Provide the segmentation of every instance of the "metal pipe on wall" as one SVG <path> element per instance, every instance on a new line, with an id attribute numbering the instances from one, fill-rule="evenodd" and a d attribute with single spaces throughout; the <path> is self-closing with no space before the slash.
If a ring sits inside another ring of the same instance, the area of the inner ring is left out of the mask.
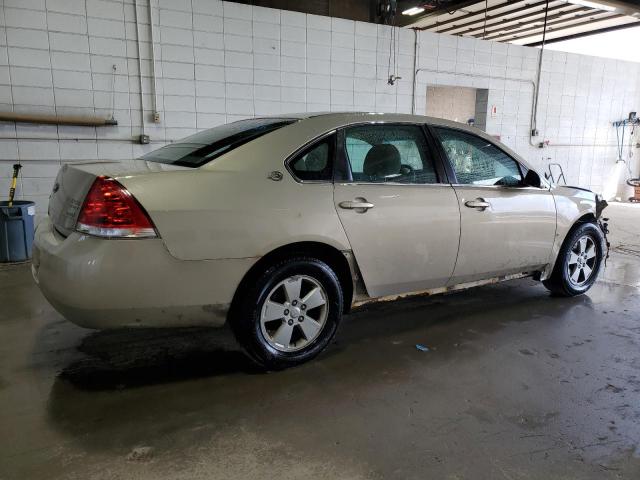
<path id="1" fill-rule="evenodd" d="M 115 126 L 119 123 L 113 118 L 107 119 L 96 117 L 65 115 L 56 115 L 34 114 L 11 112 L 0 112 L 0 121 L 16 122 L 21 123 L 33 123 L 40 124 L 63 125 L 86 126 Z"/>
<path id="2" fill-rule="evenodd" d="M 414 29 L 414 72 L 412 84 L 412 108 L 411 113 L 415 115 L 415 103 L 417 84 L 418 63 L 419 53 L 419 31 L 416 29 Z"/>
<path id="3" fill-rule="evenodd" d="M 152 0 L 148 0 L 149 18 L 150 33 L 151 47 L 151 57 L 152 93 L 153 121 L 156 123 L 160 123 L 160 118 L 159 113 L 157 107 L 157 86 L 155 58 L 155 49 L 154 30 L 153 21 L 152 4 Z M 142 72 L 139 73 L 142 75 Z M 141 113 L 144 115 L 144 112 Z"/>
<path id="4" fill-rule="evenodd" d="M 138 66 L 139 70 L 138 75 L 139 80 L 140 96 L 141 129 L 141 139 L 146 135 L 145 129 L 144 108 L 143 78 L 142 80 L 142 63 L 140 30 L 140 26 L 138 16 L 138 0 L 134 0 L 134 16 L 136 28 L 136 38 L 138 57 Z"/>
<path id="5" fill-rule="evenodd" d="M 415 40 L 414 51 L 414 70 L 412 94 L 412 114 L 415 114 L 416 106 L 416 95 L 418 76 L 420 72 L 424 72 L 448 74 L 475 78 L 479 78 L 487 80 L 491 80 L 492 77 L 482 75 L 456 72 L 452 71 L 423 68 L 415 68 L 418 64 L 419 40 L 418 31 L 414 29 Z M 534 102 L 534 98 L 536 91 L 536 84 L 533 80 L 529 80 L 512 77 L 504 77 L 499 80 L 505 80 L 531 84 L 532 88 L 532 102 Z M 535 122 L 533 110 L 530 117 L 530 125 Z"/>
<path id="6" fill-rule="evenodd" d="M 536 97 L 538 93 L 537 85 L 536 81 L 511 77 L 500 77 L 499 80 L 513 81 L 530 84 L 532 87 L 532 105 L 530 117 L 529 140 L 530 147 L 540 148 L 540 143 L 534 143 L 531 133 L 536 127 L 537 121 L 536 117 L 537 115 L 537 101 Z M 415 115 L 416 105 L 416 95 L 418 78 L 419 72 L 428 72 L 437 74 L 439 73 L 446 74 L 491 80 L 493 77 L 483 75 L 463 73 L 452 71 L 423 68 L 414 68 L 413 84 L 412 93 L 412 108 L 411 113 Z M 582 143 L 550 143 L 547 147 L 612 147 L 616 144 Z M 418 31 L 414 29 L 415 41 L 414 50 L 415 54 L 414 63 L 414 67 L 418 65 L 419 40 L 418 35 Z M 539 65 L 537 74 L 539 79 L 540 66 Z"/>
<path id="7" fill-rule="evenodd" d="M 453 71 L 449 71 L 433 69 L 420 68 L 415 71 L 414 77 L 415 77 L 417 83 L 417 77 L 420 72 L 442 73 L 475 78 L 479 78 L 487 80 L 491 80 L 493 78 L 487 76 L 474 74 L 462 73 Z M 504 78 L 500 78 L 500 80 L 514 81 L 523 83 L 527 83 L 532 85 L 532 103 L 535 92 L 535 82 L 531 80 L 528 80 L 511 77 L 506 77 Z M 538 145 L 533 144 L 529 136 L 529 142 L 531 146 L 538 147 Z M 415 97 L 412 102 L 412 108 L 415 109 Z M 530 127 L 532 122 L 530 117 Z"/>
<path id="8" fill-rule="evenodd" d="M 532 119 L 530 133 L 530 138 L 538 135 L 537 126 L 537 117 L 539 94 L 539 90 L 544 51 L 546 36 L 549 1 L 547 0 L 545 7 L 544 25 L 543 32 L 542 45 L 539 52 L 538 59 L 537 75 L 534 100 L 532 108 Z"/>

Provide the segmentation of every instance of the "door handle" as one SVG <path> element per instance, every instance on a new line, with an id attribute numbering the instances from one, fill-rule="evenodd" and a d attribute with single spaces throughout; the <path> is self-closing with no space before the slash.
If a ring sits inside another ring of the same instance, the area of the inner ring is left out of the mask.
<path id="1" fill-rule="evenodd" d="M 478 209 L 478 210 L 483 211 L 491 206 L 489 202 L 486 201 L 482 198 L 476 198 L 478 199 L 466 201 L 465 203 L 464 203 L 466 207 Z"/>
<path id="2" fill-rule="evenodd" d="M 353 209 L 361 213 L 365 212 L 369 209 L 374 207 L 374 204 L 368 202 L 363 198 L 357 198 L 353 201 L 344 201 L 339 203 L 339 206 L 344 209 Z"/>

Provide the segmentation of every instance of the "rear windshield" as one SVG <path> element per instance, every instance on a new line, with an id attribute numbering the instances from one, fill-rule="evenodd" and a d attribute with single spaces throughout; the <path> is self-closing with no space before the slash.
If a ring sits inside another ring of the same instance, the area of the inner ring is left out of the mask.
<path id="1" fill-rule="evenodd" d="M 200 132 L 174 143 L 165 146 L 140 157 L 141 160 L 189 167 L 199 167 L 232 150 L 263 135 L 295 122 L 297 119 L 279 118 L 262 118 L 237 121 Z"/>

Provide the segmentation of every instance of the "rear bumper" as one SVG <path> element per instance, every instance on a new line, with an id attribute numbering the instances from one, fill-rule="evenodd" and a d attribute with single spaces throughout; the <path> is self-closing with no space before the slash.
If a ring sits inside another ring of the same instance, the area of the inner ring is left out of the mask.
<path id="1" fill-rule="evenodd" d="M 228 309 L 236 289 L 245 274 L 257 259 L 234 259 L 183 261 L 171 256 L 160 239 L 116 240 L 102 239 L 74 232 L 65 238 L 56 232 L 48 218 L 41 222 L 36 231 L 35 237 L 32 270 L 33 276 L 47 300 L 67 319 L 83 327 L 99 329 L 135 327 L 220 326 L 226 322 Z"/>

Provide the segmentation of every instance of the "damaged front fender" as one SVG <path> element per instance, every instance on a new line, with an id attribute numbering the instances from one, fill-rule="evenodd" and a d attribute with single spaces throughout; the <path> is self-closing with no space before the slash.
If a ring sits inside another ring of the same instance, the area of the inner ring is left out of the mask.
<path id="1" fill-rule="evenodd" d="M 596 210 L 595 215 L 597 220 L 598 219 L 599 220 L 603 210 L 608 206 L 608 202 L 600 195 L 596 193 Z"/>

